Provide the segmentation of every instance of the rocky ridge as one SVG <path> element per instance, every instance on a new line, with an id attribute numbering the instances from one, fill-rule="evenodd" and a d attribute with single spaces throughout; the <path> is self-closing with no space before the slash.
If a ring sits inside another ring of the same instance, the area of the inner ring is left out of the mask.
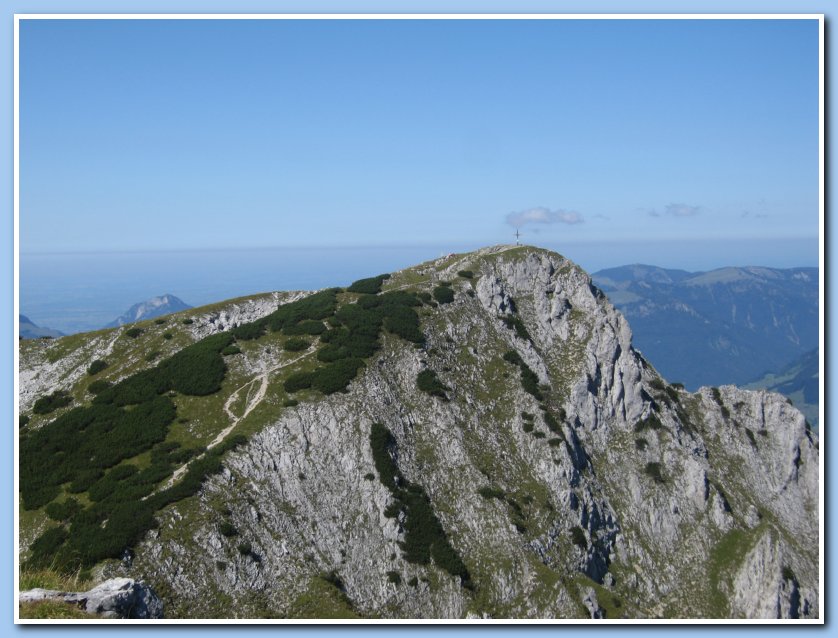
<path id="1" fill-rule="evenodd" d="M 818 448 L 801 414 L 777 395 L 725 386 L 692 394 L 667 384 L 632 346 L 629 324 L 579 268 L 555 253 L 524 247 L 499 247 L 443 258 L 391 275 L 384 290 L 430 289 L 449 281 L 455 301 L 421 310 L 425 346 L 416 349 L 391 335 L 344 394 L 300 396 L 299 405 L 281 407 L 285 394 L 278 378 L 270 382 L 260 425 L 244 446 L 225 457 L 224 471 L 209 478 L 198 496 L 166 509 L 130 562 L 104 566 L 105 574 L 128 575 L 152 582 L 174 617 L 252 616 L 475 617 L 818 617 Z M 372 423 L 385 423 L 395 441 L 391 453 L 404 477 L 424 490 L 450 542 L 470 571 L 469 584 L 432 564 L 419 565 L 402 560 L 405 515 L 388 516 L 392 495 L 377 477 L 369 436 Z M 249 321 L 273 310 L 279 298 L 263 297 L 259 302 L 237 302 L 210 312 L 191 311 L 190 340 Z M 244 376 L 276 367 L 276 352 L 268 346 L 247 351 L 238 366 Z M 417 374 L 432 369 L 447 389 L 445 399 L 418 390 Z M 503 357 L 513 352 L 538 379 L 540 399 L 522 386 L 518 368 Z M 55 386 L 37 383 L 28 363 L 21 367 L 21 398 Z M 67 370 L 57 375 L 72 388 L 76 364 L 64 362 Z M 107 336 L 89 341 L 107 349 Z"/>

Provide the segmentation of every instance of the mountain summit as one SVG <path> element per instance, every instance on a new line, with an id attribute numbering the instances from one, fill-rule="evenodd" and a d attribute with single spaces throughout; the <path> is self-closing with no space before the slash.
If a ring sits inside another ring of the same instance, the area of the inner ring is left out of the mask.
<path id="1" fill-rule="evenodd" d="M 122 315 L 104 327 L 109 328 L 118 327 L 124 325 L 158 317 L 189 309 L 192 307 L 185 303 L 176 296 L 169 294 L 164 294 L 133 305 Z"/>
<path id="2" fill-rule="evenodd" d="M 21 561 L 25 568 L 93 569 L 104 578 L 126 577 L 149 583 L 163 600 L 165 617 L 405 618 L 811 618 L 820 615 L 818 441 L 800 413 L 777 394 L 707 386 L 693 393 L 667 383 L 633 346 L 630 326 L 583 270 L 556 253 L 530 247 L 500 246 L 444 257 L 401 271 L 314 293 L 272 293 L 189 310 L 159 325 L 152 321 L 66 340 L 21 342 L 21 413 L 30 419 L 20 433 Z"/>

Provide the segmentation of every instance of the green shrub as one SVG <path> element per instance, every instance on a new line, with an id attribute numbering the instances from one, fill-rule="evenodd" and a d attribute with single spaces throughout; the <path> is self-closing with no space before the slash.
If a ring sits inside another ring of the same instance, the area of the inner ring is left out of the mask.
<path id="1" fill-rule="evenodd" d="M 712 387 L 711 390 L 712 397 L 719 406 L 723 417 L 726 419 L 730 418 L 730 412 L 726 405 L 725 405 L 720 392 L 717 387 Z"/>
<path id="2" fill-rule="evenodd" d="M 231 537 L 238 536 L 239 534 L 238 530 L 233 524 L 228 521 L 222 521 L 219 525 L 219 531 L 223 536 L 227 537 Z"/>
<path id="3" fill-rule="evenodd" d="M 534 430 L 534 426 L 533 422 L 527 421 L 525 421 L 522 426 L 524 432 L 529 433 L 533 432 Z"/>
<path id="4" fill-rule="evenodd" d="M 294 337 L 286 340 L 283 345 L 283 350 L 291 352 L 297 352 L 305 350 L 310 346 L 309 342 L 302 338 Z"/>
<path id="5" fill-rule="evenodd" d="M 65 501 L 60 503 L 55 502 L 48 504 L 45 510 L 46 515 L 51 519 L 60 522 L 66 521 L 74 517 L 82 508 L 79 502 L 73 498 L 69 498 Z"/>
<path id="6" fill-rule="evenodd" d="M 336 392 L 345 390 L 350 382 L 354 379 L 359 369 L 365 365 L 363 359 L 357 358 L 352 358 L 348 359 L 342 359 L 325 365 L 315 370 L 311 375 L 311 386 L 324 394 L 331 394 Z"/>
<path id="7" fill-rule="evenodd" d="M 402 505 L 400 501 L 395 501 L 386 505 L 383 513 L 386 518 L 397 518 L 402 511 Z"/>
<path id="8" fill-rule="evenodd" d="M 447 286 L 436 286 L 433 291 L 433 296 L 437 302 L 441 304 L 445 304 L 453 302 L 455 297 L 453 290 Z"/>
<path id="9" fill-rule="evenodd" d="M 151 362 L 158 358 L 160 356 L 161 352 L 156 350 L 148 353 L 144 358 L 147 362 Z"/>
<path id="10" fill-rule="evenodd" d="M 478 494 L 482 497 L 486 499 L 493 499 L 503 500 L 505 496 L 505 492 L 499 488 L 492 486 L 484 486 L 478 489 Z"/>
<path id="11" fill-rule="evenodd" d="M 283 402 L 283 407 L 294 407 L 298 405 L 299 403 L 300 402 L 294 399 L 285 399 Z"/>
<path id="12" fill-rule="evenodd" d="M 448 402 L 448 397 L 446 393 L 450 389 L 441 382 L 434 371 L 429 368 L 420 372 L 417 376 L 417 385 L 420 390 L 431 395 L 442 399 Z"/>
<path id="13" fill-rule="evenodd" d="M 560 438 L 555 438 L 555 437 L 550 439 L 546 442 L 552 447 L 557 447 L 561 445 L 563 443 L 564 439 Z"/>
<path id="14" fill-rule="evenodd" d="M 657 483 L 664 483 L 665 481 L 661 471 L 661 464 L 656 462 L 651 462 L 646 465 L 644 469 L 645 473 L 653 479 Z"/>
<path id="15" fill-rule="evenodd" d="M 306 319 L 295 324 L 287 326 L 283 329 L 283 333 L 287 335 L 321 335 L 326 331 L 326 327 L 322 321 Z"/>
<path id="16" fill-rule="evenodd" d="M 241 349 L 237 346 L 233 345 L 229 345 L 221 350 L 220 354 L 223 356 L 229 356 L 239 354 L 241 353 Z"/>
<path id="17" fill-rule="evenodd" d="M 337 294 L 340 289 L 332 288 L 315 293 L 297 301 L 282 305 L 263 320 L 270 329 L 275 332 L 291 327 L 305 320 L 323 320 L 333 315 L 337 307 Z"/>
<path id="18" fill-rule="evenodd" d="M 388 581 L 396 585 L 400 585 L 402 581 L 401 575 L 395 571 L 388 571 L 387 574 Z"/>
<path id="19" fill-rule="evenodd" d="M 529 421 L 533 421 L 534 419 L 534 415 L 530 413 L 523 411 L 525 412 L 521 412 L 521 416 L 523 420 Z"/>
<path id="20" fill-rule="evenodd" d="M 63 408 L 72 403 L 72 398 L 66 391 L 58 390 L 47 396 L 39 398 L 33 405 L 33 412 L 41 415 L 50 413 L 57 409 Z"/>
<path id="21" fill-rule="evenodd" d="M 25 415 L 21 414 L 20 416 L 19 414 L 19 428 L 23 428 L 24 427 L 29 423 L 30 419 L 29 415 Z"/>
<path id="22" fill-rule="evenodd" d="M 533 433 L 533 435 L 534 437 L 539 439 L 544 438 L 546 437 L 545 433 L 540 431 L 537 431 Z"/>
<path id="23" fill-rule="evenodd" d="M 381 291 L 381 287 L 384 281 L 390 278 L 390 274 L 384 274 L 377 276 L 356 281 L 347 288 L 347 292 L 367 294 L 377 294 Z"/>
<path id="24" fill-rule="evenodd" d="M 508 329 L 514 329 L 519 337 L 525 340 L 532 341 L 531 337 L 521 319 L 514 315 L 501 315 L 500 318 Z"/>
<path id="25" fill-rule="evenodd" d="M 539 401 L 542 401 L 544 397 L 540 389 L 537 376 L 527 365 L 516 351 L 510 350 L 504 354 L 503 359 L 508 362 L 519 367 L 521 375 L 521 381 L 523 389 Z"/>
<path id="26" fill-rule="evenodd" d="M 391 451 L 395 449 L 395 442 L 388 428 L 380 423 L 373 423 L 371 427 L 370 440 L 370 446 L 372 453 L 375 466 L 382 484 L 393 492 L 396 488 L 396 480 L 401 476 L 391 456 Z"/>
<path id="27" fill-rule="evenodd" d="M 636 439 L 635 440 L 635 446 L 637 450 L 642 451 L 648 448 L 648 441 L 644 438 L 640 437 Z"/>
<path id="28" fill-rule="evenodd" d="M 184 318 L 181 323 L 184 325 L 190 325 L 194 323 L 193 319 L 189 318 Z"/>
<path id="29" fill-rule="evenodd" d="M 462 271 L 458 271 L 458 275 L 461 277 L 468 279 L 473 279 L 474 275 L 473 271 L 469 270 L 460 270 Z"/>
<path id="30" fill-rule="evenodd" d="M 405 480 L 399 471 L 391 453 L 395 451 L 395 441 L 387 428 L 379 423 L 374 423 L 371 428 L 370 443 L 374 461 L 382 484 L 390 490 L 396 501 L 388 510 L 392 513 L 397 508 L 405 513 L 404 525 L 405 535 L 404 541 L 400 543 L 404 559 L 409 562 L 427 565 L 432 559 L 441 568 L 456 576 L 460 577 L 464 586 L 471 587 L 469 573 L 456 551 L 452 548 L 440 523 L 434 513 L 427 496 L 422 488 Z"/>
<path id="31" fill-rule="evenodd" d="M 108 367 L 109 364 L 105 360 L 95 359 L 91 364 L 88 369 L 88 374 L 91 376 L 95 375 Z"/>
<path id="32" fill-rule="evenodd" d="M 173 334 L 169 332 L 165 332 L 162 336 L 163 336 L 164 340 L 170 340 L 173 338 Z"/>
<path id="33" fill-rule="evenodd" d="M 418 585 L 418 578 L 415 576 L 408 581 L 408 585 L 412 587 L 417 587 Z"/>
<path id="34" fill-rule="evenodd" d="M 237 340 L 245 341 L 258 339 L 264 335 L 267 325 L 265 321 L 253 321 L 255 322 L 245 323 L 234 328 L 231 332 L 234 338 Z"/>
<path id="35" fill-rule="evenodd" d="M 166 323 L 166 320 L 161 318 L 157 318 L 159 319 L 155 319 L 154 323 L 157 325 L 162 325 Z"/>
<path id="36" fill-rule="evenodd" d="M 550 412 L 545 410 L 543 413 L 543 418 L 546 425 L 551 432 L 558 434 L 563 434 L 561 426 L 559 422 Z"/>
<path id="37" fill-rule="evenodd" d="M 238 544 L 237 547 L 238 552 L 242 555 L 245 556 L 251 555 L 253 552 L 251 542 L 245 541 Z"/>
<path id="38" fill-rule="evenodd" d="M 647 417 L 637 422 L 634 427 L 635 432 L 641 432 L 647 429 L 657 430 L 661 430 L 663 426 L 659 418 L 651 411 Z"/>
<path id="39" fill-rule="evenodd" d="M 137 327 L 133 327 L 125 330 L 124 335 L 131 338 L 136 338 L 143 333 L 143 329 Z"/>
<path id="40" fill-rule="evenodd" d="M 376 477 L 374 473 L 366 473 L 363 478 L 370 481 L 374 480 Z"/>
<path id="41" fill-rule="evenodd" d="M 571 532 L 572 540 L 573 544 L 585 550 L 588 545 L 586 536 L 582 528 L 578 526 L 571 527 Z"/>
<path id="42" fill-rule="evenodd" d="M 283 385 L 286 392 L 293 393 L 303 389 L 307 389 L 311 387 L 313 374 L 312 372 L 298 372 L 296 373 L 292 373 L 285 381 Z"/>

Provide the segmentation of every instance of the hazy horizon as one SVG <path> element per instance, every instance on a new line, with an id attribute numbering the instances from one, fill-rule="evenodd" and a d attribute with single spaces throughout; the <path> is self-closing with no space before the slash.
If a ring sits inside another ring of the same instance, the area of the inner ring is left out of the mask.
<path id="1" fill-rule="evenodd" d="M 277 290 L 297 290 L 349 285 L 355 279 L 398 270 L 453 252 L 468 252 L 481 246 L 464 244 L 404 245 L 365 247 L 356 246 L 304 248 L 294 247 L 239 249 L 49 253 L 21 253 L 20 258 L 20 312 L 37 324 L 69 333 L 99 329 L 126 311 L 132 305 L 169 292 L 194 307 L 241 296 Z M 817 240 L 754 241 L 750 247 L 737 242 L 697 241 L 630 243 L 598 242 L 540 246 L 563 254 L 591 274 L 607 268 L 641 263 L 671 269 L 703 271 L 732 266 L 758 266 L 780 268 L 817 267 Z"/>

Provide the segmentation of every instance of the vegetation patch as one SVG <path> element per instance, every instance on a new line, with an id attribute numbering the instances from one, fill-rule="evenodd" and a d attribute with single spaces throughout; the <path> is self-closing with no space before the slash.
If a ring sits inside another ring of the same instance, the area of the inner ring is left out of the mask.
<path id="1" fill-rule="evenodd" d="M 221 469 L 221 455 L 245 440 L 242 436 L 234 436 L 190 464 L 184 478 L 172 487 L 152 495 L 157 485 L 172 474 L 174 469 L 203 450 L 181 449 L 175 443 L 163 444 L 177 413 L 170 393 L 201 396 L 217 392 L 227 370 L 220 352 L 232 342 L 232 335 L 223 333 L 208 337 L 179 351 L 153 368 L 139 372 L 111 386 L 101 387 L 90 405 L 73 409 L 21 440 L 20 449 L 20 477 L 22 504 L 27 511 L 47 505 L 61 524 L 47 530 L 32 546 L 31 561 L 34 566 L 54 565 L 65 570 L 90 566 L 105 558 L 120 558 L 154 523 L 154 513 L 166 505 L 194 494 L 208 475 Z M 71 493 L 87 492 L 90 504 L 83 508 L 67 503 L 52 503 L 65 483 Z M 145 452 L 150 452 L 150 464 L 144 468 L 122 462 Z"/>
<path id="2" fill-rule="evenodd" d="M 33 406 L 33 412 L 41 415 L 48 414 L 58 409 L 68 406 L 73 400 L 71 396 L 65 391 L 59 390 L 38 399 Z"/>
<path id="3" fill-rule="evenodd" d="M 521 338 L 528 341 L 532 341 L 531 337 L 521 319 L 515 315 L 500 315 L 500 318 L 508 329 L 514 329 L 517 335 Z"/>
<path id="4" fill-rule="evenodd" d="M 648 429 L 657 431 L 662 429 L 663 426 L 658 416 L 651 411 L 648 416 L 641 420 L 635 423 L 634 430 L 636 432 L 642 432 Z"/>
<path id="5" fill-rule="evenodd" d="M 661 484 L 665 483 L 665 479 L 662 473 L 662 467 L 660 463 L 656 462 L 650 462 L 645 465 L 644 472 L 654 480 L 654 482 Z"/>
<path id="6" fill-rule="evenodd" d="M 730 419 L 730 412 L 724 402 L 720 392 L 717 387 L 711 387 L 711 394 L 714 400 L 720 408 L 722 415 L 725 419 Z"/>
<path id="7" fill-rule="evenodd" d="M 586 550 L 588 546 L 587 538 L 582 528 L 578 526 L 571 527 L 571 536 L 573 544 L 579 547 L 584 550 Z"/>
<path id="8" fill-rule="evenodd" d="M 134 339 L 138 337 L 143 333 L 143 329 L 137 327 L 133 327 L 126 330 L 123 334 L 128 337 Z"/>
<path id="9" fill-rule="evenodd" d="M 285 341 L 283 345 L 283 350 L 290 352 L 299 352 L 307 349 L 310 345 L 309 341 L 305 339 L 297 337 L 292 337 Z"/>
<path id="10" fill-rule="evenodd" d="M 230 345 L 221 350 L 221 355 L 224 356 L 236 355 L 241 353 L 241 349 L 235 345 Z"/>
<path id="11" fill-rule="evenodd" d="M 542 401 L 544 397 L 539 387 L 538 378 L 536 374 L 531 370 L 516 351 L 510 350 L 504 354 L 503 359 L 508 362 L 519 367 L 521 375 L 521 381 L 523 389 L 539 401 Z"/>
<path id="12" fill-rule="evenodd" d="M 347 292 L 366 294 L 370 294 L 374 295 L 380 293 L 383 282 L 390 278 L 390 274 L 382 274 L 375 277 L 361 279 L 353 283 L 347 288 Z"/>
<path id="13" fill-rule="evenodd" d="M 447 392 L 451 390 L 440 381 L 435 371 L 431 369 L 426 369 L 417 374 L 417 385 L 420 390 L 426 393 L 440 398 L 448 402 Z"/>
<path id="14" fill-rule="evenodd" d="M 335 619 L 360 618 L 360 616 L 356 613 L 339 580 L 340 586 L 325 576 L 319 576 L 312 579 L 309 583 L 306 591 L 293 601 L 288 612 L 289 617 L 293 619 Z"/>
<path id="15" fill-rule="evenodd" d="M 107 368 L 109 364 L 105 360 L 97 359 L 92 362 L 87 371 L 90 376 L 95 375 Z"/>
<path id="16" fill-rule="evenodd" d="M 441 285 L 434 288 L 433 293 L 434 299 L 440 304 L 445 304 L 453 302 L 455 297 L 454 291 L 447 285 Z"/>
<path id="17" fill-rule="evenodd" d="M 459 556 L 450 544 L 440 522 L 434 513 L 430 501 L 422 487 L 411 483 L 405 479 L 399 470 L 394 457 L 396 453 L 396 443 L 386 426 L 375 422 L 371 428 L 370 445 L 375 465 L 382 483 L 391 493 L 399 510 L 404 512 L 405 539 L 400 544 L 405 561 L 419 564 L 428 564 L 432 559 L 438 566 L 454 576 L 459 576 L 464 587 L 471 587 L 470 574 Z"/>
<path id="18" fill-rule="evenodd" d="M 462 270 L 458 271 L 458 276 L 459 276 L 466 279 L 473 279 L 474 275 L 473 271 L 469 270 Z"/>

